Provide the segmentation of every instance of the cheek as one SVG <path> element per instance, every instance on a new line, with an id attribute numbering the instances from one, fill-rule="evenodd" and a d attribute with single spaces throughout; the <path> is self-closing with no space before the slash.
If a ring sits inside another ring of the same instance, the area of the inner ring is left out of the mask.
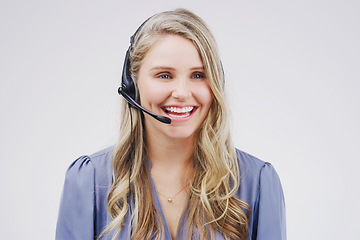
<path id="1" fill-rule="evenodd" d="M 198 102 L 199 100 L 201 104 L 207 107 L 211 107 L 210 106 L 213 100 L 213 95 L 210 87 L 208 86 L 200 88 L 199 88 L 198 92 L 197 90 Z"/>
<path id="2" fill-rule="evenodd" d="M 164 89 L 164 87 L 154 84 L 151 83 L 151 81 L 146 81 L 146 79 L 142 79 L 144 80 L 138 82 L 138 87 L 140 96 L 140 100 L 142 105 L 147 106 L 154 104 L 158 104 L 162 102 L 166 96 L 165 97 L 166 89 Z"/>

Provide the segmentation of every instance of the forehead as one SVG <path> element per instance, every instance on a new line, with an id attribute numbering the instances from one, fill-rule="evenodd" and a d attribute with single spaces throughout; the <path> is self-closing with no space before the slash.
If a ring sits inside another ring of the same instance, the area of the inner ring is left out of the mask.
<path id="1" fill-rule="evenodd" d="M 178 35 L 167 34 L 160 37 L 155 41 L 146 54 L 143 60 L 143 64 L 150 65 L 159 65 L 168 66 L 172 65 L 185 66 L 183 67 L 189 66 L 194 67 L 194 65 L 199 66 L 203 65 L 200 55 L 197 49 L 192 41 L 188 39 Z"/>

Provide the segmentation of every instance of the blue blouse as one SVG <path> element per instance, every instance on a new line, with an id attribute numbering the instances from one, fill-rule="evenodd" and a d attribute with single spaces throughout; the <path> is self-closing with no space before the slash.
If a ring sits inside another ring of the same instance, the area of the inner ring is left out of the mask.
<path id="1" fill-rule="evenodd" d="M 67 171 L 60 205 L 56 233 L 56 240 L 85 240 L 96 239 L 110 221 L 107 209 L 107 195 L 112 183 L 112 161 L 114 149 L 115 148 L 111 147 L 89 156 L 82 156 L 72 163 Z M 251 206 L 252 214 L 249 224 L 248 240 L 286 240 L 285 207 L 283 191 L 279 178 L 275 170 L 271 164 L 262 161 L 240 150 L 236 150 L 241 173 L 241 183 L 236 196 Z M 128 228 L 130 219 L 126 216 L 123 227 L 117 239 L 122 240 L 129 239 L 130 233 Z M 152 182 L 152 189 L 155 205 L 160 213 L 164 223 L 166 222 L 154 184 Z M 179 224 L 177 236 L 176 240 L 184 240 L 186 235 L 186 219 Z M 164 225 L 165 233 L 164 240 L 172 240 L 168 227 Z M 217 232 L 215 238 L 220 240 L 225 239 L 221 233 Z M 111 236 L 106 237 L 101 239 L 111 239 Z"/>

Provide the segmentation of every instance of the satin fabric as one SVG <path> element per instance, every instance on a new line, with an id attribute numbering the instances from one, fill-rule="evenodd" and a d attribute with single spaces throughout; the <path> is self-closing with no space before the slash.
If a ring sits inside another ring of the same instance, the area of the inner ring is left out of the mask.
<path id="1" fill-rule="evenodd" d="M 66 173 L 65 181 L 61 199 L 56 232 L 56 240 L 85 240 L 96 239 L 110 221 L 107 209 L 107 194 L 112 183 L 112 160 L 114 152 L 114 146 L 88 156 L 83 156 L 79 158 L 71 164 Z M 240 150 L 236 150 L 240 168 L 241 180 L 240 187 L 237 192 L 237 197 L 249 204 L 252 210 L 252 215 L 249 224 L 249 229 L 248 240 L 286 240 L 285 205 L 282 187 L 278 176 L 275 170 L 271 164 L 260 160 Z M 129 223 L 129 219 L 127 216 L 117 240 L 125 240 L 130 238 Z M 156 190 L 151 180 L 155 205 L 161 216 L 164 223 L 166 222 Z M 184 240 L 186 235 L 186 218 L 180 222 L 176 240 Z M 165 223 L 164 240 L 171 240 L 170 231 Z M 222 240 L 225 239 L 220 232 L 216 232 L 216 239 Z M 110 234 L 101 239 L 111 239 Z"/>

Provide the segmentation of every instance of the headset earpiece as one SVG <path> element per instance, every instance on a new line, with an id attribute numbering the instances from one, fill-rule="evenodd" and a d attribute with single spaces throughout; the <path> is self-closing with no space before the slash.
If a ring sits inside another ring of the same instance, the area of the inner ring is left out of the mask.
<path id="1" fill-rule="evenodd" d="M 122 76 L 122 81 L 121 86 L 119 89 L 119 94 L 121 90 L 122 91 L 126 93 L 129 96 L 135 101 L 137 101 L 137 95 L 136 86 L 134 81 L 132 78 L 130 70 L 130 53 L 132 46 L 132 42 L 128 50 L 127 50 L 124 61 Z M 134 104 L 129 103 L 132 105 Z"/>

